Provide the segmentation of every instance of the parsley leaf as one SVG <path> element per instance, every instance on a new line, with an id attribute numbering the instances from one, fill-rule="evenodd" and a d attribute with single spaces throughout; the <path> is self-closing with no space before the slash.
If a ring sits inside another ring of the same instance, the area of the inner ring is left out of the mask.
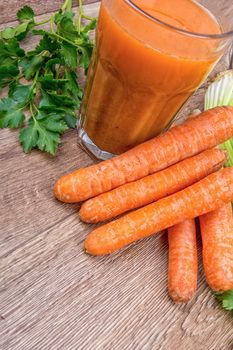
<path id="1" fill-rule="evenodd" d="M 229 290 L 222 293 L 215 293 L 215 295 L 217 299 L 221 304 L 224 309 L 227 310 L 233 310 L 233 290 Z"/>
<path id="2" fill-rule="evenodd" d="M 17 37 L 21 40 L 22 39 L 26 36 L 28 29 L 29 24 L 27 23 L 21 23 L 21 24 L 14 28 L 9 27 L 9 28 L 4 29 L 1 33 L 1 37 L 4 39 L 11 39 L 15 37 Z"/>
<path id="3" fill-rule="evenodd" d="M 35 50 L 30 52 L 30 54 L 38 54 L 44 51 L 49 51 L 47 52 L 53 53 L 60 48 L 60 43 L 55 40 L 48 35 L 45 31 L 41 31 L 43 36 L 38 45 L 37 45 Z M 42 34 L 37 32 L 40 32 L 35 30 L 33 31 L 35 35 L 40 35 Z"/>
<path id="4" fill-rule="evenodd" d="M 12 39 L 6 42 L 5 43 L 5 53 L 7 53 L 13 58 L 19 58 L 24 57 L 25 53 L 25 51 L 20 47 L 19 43 L 16 38 L 12 38 Z"/>
<path id="5" fill-rule="evenodd" d="M 77 67 L 77 48 L 74 46 L 66 42 L 63 42 L 61 46 L 60 53 L 63 58 L 66 65 L 74 69 Z"/>
<path id="6" fill-rule="evenodd" d="M 68 80 L 66 86 L 65 84 L 64 91 L 65 93 L 70 95 L 75 101 L 78 109 L 80 107 L 80 103 L 82 99 L 83 95 L 82 89 L 80 87 L 77 81 L 77 75 L 75 71 L 66 71 L 65 74 L 65 78 Z"/>
<path id="7" fill-rule="evenodd" d="M 76 104 L 74 100 L 70 97 L 68 95 L 58 94 L 55 92 L 51 91 L 47 91 L 46 94 L 47 94 L 47 98 L 49 102 L 49 104 L 52 104 L 58 107 L 65 108 L 63 107 L 71 108 L 75 108 L 76 106 Z"/>
<path id="8" fill-rule="evenodd" d="M 30 21 L 34 20 L 34 15 L 35 15 L 33 10 L 32 8 L 28 6 L 26 6 L 22 7 L 17 13 L 17 16 L 20 21 L 22 22 L 26 20 L 26 21 Z"/>
<path id="9" fill-rule="evenodd" d="M 25 118 L 24 114 L 18 102 L 11 98 L 6 98 L 1 100 L 0 105 L 0 128 L 5 128 L 7 127 L 12 128 L 16 128 L 21 127 L 23 123 Z"/>
<path id="10" fill-rule="evenodd" d="M 89 32 L 90 31 L 95 29 L 96 27 L 97 21 L 94 17 L 89 23 L 90 24 L 88 24 L 81 29 L 82 32 L 88 34 Z M 88 41 L 89 38 L 90 37 L 86 37 Z"/>
<path id="11" fill-rule="evenodd" d="M 0 62 L 1 66 L 6 65 L 14 65 L 18 64 L 19 59 L 23 57 L 24 57 L 25 53 L 24 51 L 19 45 L 18 41 L 14 38 L 12 39 L 11 39 L 6 42 L 0 39 Z"/>
<path id="12" fill-rule="evenodd" d="M 30 29 L 33 24 L 30 22 L 26 23 L 22 23 L 15 28 L 15 38 L 16 36 L 18 40 L 21 40 L 25 38 L 28 33 Z"/>
<path id="13" fill-rule="evenodd" d="M 42 89 L 46 90 L 50 90 L 55 91 L 63 88 L 64 86 L 68 81 L 67 79 L 54 79 L 52 74 L 47 74 L 40 78 L 39 81 L 41 84 Z"/>
<path id="14" fill-rule="evenodd" d="M 72 41 L 75 42 L 78 37 L 78 31 L 77 31 L 73 22 L 74 13 L 70 12 L 67 12 L 61 13 L 61 10 L 59 13 L 55 15 L 55 23 L 57 26 L 57 28 L 59 35 Z"/>
<path id="15" fill-rule="evenodd" d="M 13 65 L 6 66 L 2 65 L 1 67 L 0 65 L 0 89 L 7 83 L 9 83 L 14 80 L 14 76 L 15 78 L 19 73 L 19 68 Z"/>
<path id="16" fill-rule="evenodd" d="M 7 28 L 1 31 L 1 38 L 4 39 L 9 39 L 14 38 L 15 34 L 15 28 L 10 27 L 8 28 Z"/>
<path id="17" fill-rule="evenodd" d="M 48 113 L 55 113 L 63 117 L 63 118 L 67 125 L 71 128 L 75 128 L 76 126 L 76 122 L 77 122 L 75 110 L 71 107 L 70 106 L 66 106 L 60 105 L 59 107 L 56 103 L 46 91 L 42 90 L 41 92 L 42 96 L 39 107 L 41 111 Z"/>
<path id="18" fill-rule="evenodd" d="M 28 6 L 24 6 L 21 10 L 18 11 L 17 16 L 19 20 L 21 23 L 15 27 L 14 28 L 12 27 L 6 28 L 0 32 L 0 38 L 7 40 L 10 39 L 16 38 L 20 40 L 24 39 L 29 31 L 34 25 L 34 14 L 33 10 L 29 7 Z"/>
<path id="19" fill-rule="evenodd" d="M 23 107 L 29 103 L 33 98 L 35 93 L 34 94 L 34 89 L 32 84 L 25 85 L 20 83 L 17 83 L 12 86 L 10 90 L 9 95 L 11 97 Z"/>
<path id="20" fill-rule="evenodd" d="M 77 50 L 79 50 L 80 58 L 80 67 L 81 65 L 86 71 L 89 65 L 92 53 L 92 46 L 90 45 L 86 45 L 85 47 L 81 47 Z"/>
<path id="21" fill-rule="evenodd" d="M 33 85 L 23 85 L 19 83 L 14 83 L 16 84 L 12 84 L 8 95 L 9 97 L 1 100 L 0 105 L 0 128 L 7 128 L 5 127 L 13 128 L 21 127 L 25 119 L 25 116 L 22 110 L 27 106 L 34 96 L 34 90 Z"/>
<path id="22" fill-rule="evenodd" d="M 14 77 L 18 75 L 19 71 L 17 67 L 15 66 L 0 66 L 0 79 L 3 79 L 9 77 Z"/>
<path id="23" fill-rule="evenodd" d="M 37 148 L 41 150 L 41 151 L 45 151 L 53 155 L 56 153 L 58 145 L 60 141 L 60 137 L 59 135 L 69 128 L 59 115 L 54 114 L 46 115 L 39 111 L 37 115 L 31 117 L 26 128 L 23 128 L 20 132 L 20 141 L 26 154 L 33 149 L 31 148 Z"/>
<path id="24" fill-rule="evenodd" d="M 40 55 L 36 56 L 26 57 L 22 60 L 21 59 L 20 65 L 23 69 L 23 73 L 24 73 L 26 79 L 29 80 L 34 77 L 34 76 L 39 69 L 43 66 L 45 61 L 45 57 Z"/>

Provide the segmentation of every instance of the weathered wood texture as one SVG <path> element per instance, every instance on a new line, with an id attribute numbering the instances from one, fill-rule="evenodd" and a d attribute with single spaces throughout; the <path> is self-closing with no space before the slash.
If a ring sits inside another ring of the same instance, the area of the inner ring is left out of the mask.
<path id="1" fill-rule="evenodd" d="M 15 19 L 16 13 L 22 6 L 27 5 L 32 7 L 36 14 L 37 15 L 38 15 L 58 10 L 64 2 L 63 0 L 38 0 L 40 1 L 32 0 L 9 0 L 11 1 L 0 0 L 0 24 L 8 22 Z M 96 0 L 83 0 L 83 4 L 88 4 L 93 3 L 98 1 Z M 74 6 L 78 4 L 78 1 L 73 1 Z"/>
<path id="2" fill-rule="evenodd" d="M 53 185 L 56 178 L 65 172 L 91 164 L 92 160 L 78 148 L 76 131 L 67 132 L 63 139 L 58 155 L 54 157 L 34 151 L 29 155 L 25 155 L 18 143 L 16 131 L 2 130 L 0 134 L 0 213 L 1 217 L 0 256 L 0 349 L 5 350 L 164 350 L 233 350 L 232 315 L 220 309 L 205 282 L 201 261 L 199 267 L 198 291 L 196 297 L 186 306 L 175 306 L 168 298 L 166 285 L 167 257 L 167 235 L 158 235 L 142 241 L 108 257 L 96 258 L 85 255 L 83 251 L 83 240 L 92 227 L 82 224 L 78 218 L 78 205 L 68 205 L 60 203 L 53 198 Z M 185 108 L 181 116 L 193 109 L 203 106 L 203 89 L 200 89 Z M 98 5 L 94 4 L 87 7 L 88 14 L 97 15 Z M 219 70 L 229 65 L 226 57 L 217 68 Z"/>

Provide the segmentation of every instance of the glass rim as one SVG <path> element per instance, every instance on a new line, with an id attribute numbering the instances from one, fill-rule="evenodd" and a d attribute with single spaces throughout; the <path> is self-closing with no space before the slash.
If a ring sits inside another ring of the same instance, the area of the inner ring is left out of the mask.
<path id="1" fill-rule="evenodd" d="M 177 32 L 185 35 L 194 37 L 202 39 L 226 39 L 232 37 L 233 39 L 233 29 L 227 32 L 224 32 L 220 34 L 209 34 L 192 32 L 187 30 L 182 29 L 167 23 L 151 15 L 144 10 L 139 6 L 136 4 L 131 0 L 123 0 L 127 3 L 135 10 L 140 13 L 140 14 L 157 23 L 169 29 L 175 30 Z"/>

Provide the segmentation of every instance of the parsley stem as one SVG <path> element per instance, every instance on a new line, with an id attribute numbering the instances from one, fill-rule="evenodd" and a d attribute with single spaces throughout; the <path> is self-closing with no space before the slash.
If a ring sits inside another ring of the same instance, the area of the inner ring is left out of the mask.
<path id="1" fill-rule="evenodd" d="M 78 0 L 79 10 L 79 15 L 77 21 L 77 26 L 78 34 L 80 34 L 81 30 L 81 20 L 83 16 L 83 11 L 82 0 Z"/>
<path id="2" fill-rule="evenodd" d="M 35 121 L 36 123 L 37 121 L 35 117 L 35 113 L 34 110 L 35 110 L 37 114 L 39 111 L 36 105 L 32 102 L 29 104 L 29 109 L 32 117 Z"/>
<path id="3" fill-rule="evenodd" d="M 50 27 L 52 34 L 55 34 L 54 25 L 54 15 L 52 15 L 50 19 Z"/>
<path id="4" fill-rule="evenodd" d="M 46 20 L 45 20 L 41 22 L 38 22 L 33 25 L 34 27 L 42 25 L 47 23 L 50 22 L 50 19 Z"/>
<path id="5" fill-rule="evenodd" d="M 53 33 L 49 32 L 48 31 L 49 35 L 50 35 L 55 37 L 63 41 L 65 41 L 73 46 L 78 47 L 80 46 L 77 45 L 73 42 L 65 38 L 54 32 Z"/>
<path id="6" fill-rule="evenodd" d="M 36 85 L 39 73 L 39 71 L 38 69 L 34 77 L 32 86 L 34 87 Z"/>
<path id="7" fill-rule="evenodd" d="M 90 21 L 94 19 L 94 18 L 87 15 L 82 14 L 82 18 L 89 20 L 90 20 Z"/>
<path id="8" fill-rule="evenodd" d="M 61 8 L 62 12 L 69 11 L 71 11 L 72 7 L 72 0 L 66 0 Z"/>
<path id="9" fill-rule="evenodd" d="M 31 103 L 30 102 L 29 108 L 31 115 L 33 118 L 34 119 L 35 119 L 34 116 L 33 108 L 33 104 Z"/>
<path id="10" fill-rule="evenodd" d="M 38 69 L 33 79 L 32 85 L 31 89 L 33 90 L 37 83 L 39 72 L 39 71 Z M 32 104 L 34 102 L 30 102 L 30 106 L 29 107 L 31 112 Z M 34 101 L 35 97 L 35 95 L 33 99 Z"/>
<path id="11" fill-rule="evenodd" d="M 36 105 L 34 103 L 33 105 L 34 108 L 37 112 L 38 114 L 39 111 Z"/>

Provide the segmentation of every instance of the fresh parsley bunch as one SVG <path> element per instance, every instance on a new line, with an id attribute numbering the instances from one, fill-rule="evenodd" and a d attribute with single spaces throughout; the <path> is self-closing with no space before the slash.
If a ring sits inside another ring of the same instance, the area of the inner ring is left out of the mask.
<path id="1" fill-rule="evenodd" d="M 93 45 L 88 33 L 96 27 L 96 19 L 83 15 L 82 1 L 79 1 L 79 15 L 75 20 L 72 8 L 72 0 L 66 0 L 60 11 L 54 14 L 46 21 L 39 23 L 35 22 L 34 13 L 30 7 L 25 6 L 16 13 L 20 24 L 13 28 L 7 28 L 0 32 L 0 90 L 8 86 L 8 96 L 0 101 L 0 128 L 20 128 L 19 139 L 24 151 L 27 153 L 36 148 L 54 155 L 57 150 L 61 135 L 69 128 L 75 128 L 76 122 L 76 112 L 79 108 L 83 92 L 77 80 L 77 69 L 81 67 L 87 71 L 92 53 Z M 28 35 L 41 36 L 39 43 L 33 51 L 26 51 L 21 47 L 21 43 Z M 37 27 L 50 22 L 50 30 L 37 29 Z M 88 19 L 88 24 L 82 25 L 82 18 Z"/>

